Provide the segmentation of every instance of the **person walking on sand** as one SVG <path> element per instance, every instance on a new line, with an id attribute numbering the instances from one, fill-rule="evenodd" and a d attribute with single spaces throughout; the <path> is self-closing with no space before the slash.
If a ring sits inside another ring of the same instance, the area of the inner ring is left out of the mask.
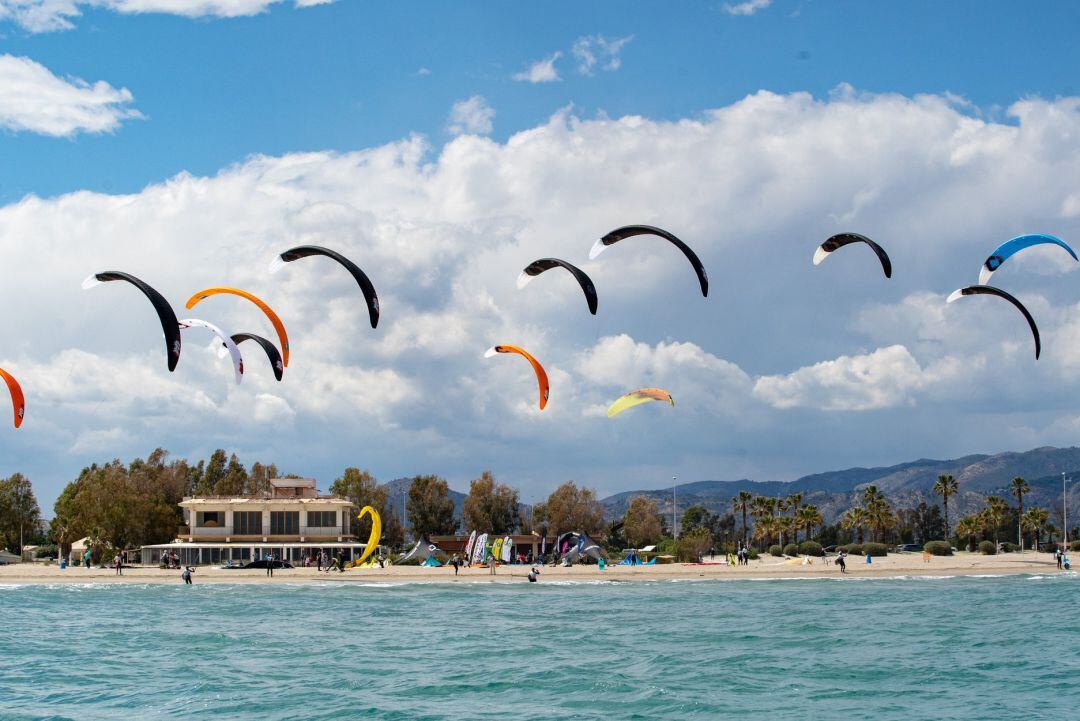
<path id="1" fill-rule="evenodd" d="M 117 553 L 114 560 L 114 564 L 116 572 L 116 575 L 122 575 L 123 559 L 121 553 Z"/>
<path id="2" fill-rule="evenodd" d="M 321 548 L 316 554 L 317 571 L 320 572 L 322 571 L 323 561 L 323 554 Z"/>
<path id="3" fill-rule="evenodd" d="M 455 577 L 458 576 L 460 561 L 457 554 L 454 554 L 451 562 L 454 569 L 454 573 Z"/>
<path id="4" fill-rule="evenodd" d="M 266 558 L 267 568 L 267 577 L 273 577 L 273 570 L 275 561 L 272 554 L 267 554 Z"/>
<path id="5" fill-rule="evenodd" d="M 838 553 L 836 560 L 836 565 L 839 566 L 841 573 L 844 574 L 846 573 L 846 567 L 845 554 L 841 552 L 842 553 Z"/>
<path id="6" fill-rule="evenodd" d="M 186 585 L 192 585 L 192 575 L 194 572 L 194 568 L 190 566 L 186 566 L 182 573 L 182 577 Z"/>
<path id="7" fill-rule="evenodd" d="M 1062 570 L 1063 566 L 1062 557 L 1062 553 L 1060 548 L 1056 548 L 1054 554 L 1056 563 L 1058 570 Z"/>

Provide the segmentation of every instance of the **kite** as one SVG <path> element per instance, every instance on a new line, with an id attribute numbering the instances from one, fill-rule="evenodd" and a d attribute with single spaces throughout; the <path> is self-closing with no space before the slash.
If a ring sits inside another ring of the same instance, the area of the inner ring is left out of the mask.
<path id="1" fill-rule="evenodd" d="M 0 378 L 2 378 L 8 387 L 12 402 L 14 418 L 14 427 L 19 428 L 23 421 L 25 414 L 25 400 L 23 392 L 19 383 L 13 376 L 3 369 L 0 369 Z"/>
<path id="2" fill-rule="evenodd" d="M 179 322 L 179 328 L 184 329 L 195 327 L 200 327 L 208 329 L 217 336 L 225 346 L 228 353 L 231 357 L 234 368 L 235 379 L 237 384 L 241 383 L 244 370 L 242 357 L 236 343 L 218 327 L 206 321 L 199 319 L 184 319 Z"/>
<path id="3" fill-rule="evenodd" d="M 532 366 L 536 375 L 539 389 L 539 407 L 542 411 L 548 402 L 549 394 L 549 384 L 547 374 L 541 365 L 534 357 L 524 350 L 518 347 L 509 345 L 496 345 L 485 352 L 484 357 L 488 358 L 492 357 L 498 353 L 514 353 L 523 356 Z"/>
<path id="4" fill-rule="evenodd" d="M 353 262 L 341 254 L 327 248 L 316 246 L 298 246 L 282 253 L 274 258 L 269 267 L 270 273 L 275 273 L 283 267 L 285 263 L 312 256 L 324 256 L 336 261 L 341 265 L 353 276 L 363 293 L 367 304 L 371 328 L 377 328 L 380 314 L 379 300 L 374 287 L 366 274 Z"/>
<path id="5" fill-rule="evenodd" d="M 648 402 L 655 401 L 667 401 L 673 408 L 675 404 L 671 394 L 664 390 L 655 388 L 646 388 L 633 391 L 622 396 L 610 405 L 607 411 L 607 416 L 610 418 L 615 416 L 632 407 Z"/>
<path id="6" fill-rule="evenodd" d="M 181 341 L 179 325 L 174 312 L 166 299 L 156 290 L 141 280 L 127 273 L 116 271 L 107 271 L 89 276 L 82 283 L 82 289 L 89 289 L 105 282 L 122 280 L 130 283 L 140 290 L 150 301 L 156 310 L 165 337 L 169 372 L 174 371 L 179 359 L 181 350 Z"/>
<path id="7" fill-rule="evenodd" d="M 212 287 L 200 291 L 191 296 L 188 300 L 185 307 L 190 310 L 201 301 L 211 296 L 219 294 L 230 294 L 244 298 L 256 305 L 266 316 L 276 331 L 281 348 L 280 356 L 284 367 L 288 367 L 289 357 L 289 346 L 288 337 L 284 326 L 278 315 L 263 300 L 248 292 L 234 287 Z"/>
<path id="8" fill-rule="evenodd" d="M 1037 245 L 1046 244 L 1053 244 L 1062 248 L 1070 254 L 1074 260 L 1079 260 L 1076 253 L 1063 241 L 1053 236 L 1042 234 L 1032 234 L 1015 237 L 998 246 L 985 261 L 980 271 L 979 285 L 987 285 L 994 272 L 1010 257 L 1021 250 Z"/>
<path id="9" fill-rule="evenodd" d="M 517 280 L 517 288 L 522 289 L 535 277 L 546 271 L 556 267 L 562 267 L 573 275 L 581 287 L 586 299 L 591 314 L 596 315 L 598 302 L 597 292 L 593 283 L 587 274 L 569 262 L 553 258 L 542 258 L 531 263 L 522 271 Z"/>
<path id="10" fill-rule="evenodd" d="M 372 529 L 367 543 L 361 556 L 352 563 L 354 567 L 359 566 L 370 556 L 375 552 L 381 539 L 381 531 L 382 529 L 381 518 L 378 512 L 372 506 L 364 506 L 358 515 L 356 520 L 360 521 L 366 514 L 371 517 Z"/>
<path id="11" fill-rule="evenodd" d="M 595 259 L 608 247 L 627 238 L 640 235 L 654 235 L 666 239 L 682 251 L 693 267 L 697 275 L 702 295 L 707 298 L 708 292 L 708 278 L 704 267 L 697 255 L 687 244 L 668 231 L 657 227 L 645 225 L 629 225 L 615 229 L 596 241 L 590 250 L 589 255 L 590 260 Z"/>
<path id="12" fill-rule="evenodd" d="M 818 265 L 835 250 L 850 244 L 860 242 L 869 246 L 877 254 L 886 278 L 891 278 L 892 270 L 891 260 L 885 250 L 879 245 L 868 237 L 855 233 L 842 233 L 830 237 L 816 249 L 813 259 L 813 265 Z"/>
<path id="13" fill-rule="evenodd" d="M 271 364 L 276 380 L 281 381 L 283 374 L 283 360 L 276 347 L 271 341 L 265 338 L 254 334 L 246 333 L 239 333 L 231 336 L 232 341 L 238 346 L 244 341 L 249 340 L 256 342 L 265 352 Z M 223 345 L 222 349 L 219 352 L 219 356 L 224 356 L 228 351 L 228 347 Z"/>
<path id="14" fill-rule="evenodd" d="M 1034 319 L 1027 309 L 1012 295 L 995 287 L 983 285 L 976 285 L 958 289 L 948 296 L 947 302 L 951 303 L 963 296 L 978 295 L 992 295 L 1002 298 L 1014 305 L 1027 320 L 1035 342 L 1035 359 L 1039 358 L 1041 351 L 1041 344 L 1040 335 Z"/>

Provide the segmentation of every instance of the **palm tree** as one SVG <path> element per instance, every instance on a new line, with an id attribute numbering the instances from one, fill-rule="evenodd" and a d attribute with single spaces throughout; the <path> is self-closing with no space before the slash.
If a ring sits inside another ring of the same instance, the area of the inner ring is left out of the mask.
<path id="1" fill-rule="evenodd" d="M 986 498 L 987 507 L 984 511 L 988 525 L 993 528 L 995 547 L 998 542 L 998 528 L 1004 520 L 1008 510 L 1008 506 L 1004 499 L 998 496 L 990 496 Z"/>
<path id="2" fill-rule="evenodd" d="M 1038 550 L 1040 543 L 1040 538 L 1041 532 L 1047 522 L 1049 513 L 1044 509 L 1038 508 L 1031 508 L 1021 518 L 1022 529 L 1023 528 L 1033 533 L 1035 537 L 1034 549 Z"/>
<path id="3" fill-rule="evenodd" d="M 867 522 L 867 515 L 864 509 L 860 507 L 854 507 L 845 512 L 841 517 L 841 526 L 847 530 L 855 529 L 856 533 L 856 541 L 861 546 L 863 542 L 863 528 Z"/>
<path id="4" fill-rule="evenodd" d="M 933 492 L 941 496 L 943 500 L 945 531 L 946 539 L 948 539 L 950 532 L 948 517 L 948 500 L 950 496 L 956 496 L 958 492 L 958 484 L 956 479 L 951 475 L 939 475 L 933 487 Z"/>
<path id="5" fill-rule="evenodd" d="M 798 527 L 794 522 L 798 515 L 798 513 L 803 497 L 803 493 L 792 493 L 786 499 L 788 508 L 790 508 L 793 525 L 794 542 L 798 544 Z"/>
<path id="6" fill-rule="evenodd" d="M 744 547 L 747 541 L 747 513 L 748 505 L 753 498 L 753 494 L 747 491 L 740 491 L 732 500 L 734 509 L 741 510 L 742 524 L 742 541 Z"/>
<path id="7" fill-rule="evenodd" d="M 753 539 L 762 543 L 762 548 L 767 548 L 772 538 L 774 531 L 775 517 L 771 516 L 763 516 L 756 520 L 753 535 Z"/>
<path id="8" fill-rule="evenodd" d="M 775 525 L 779 533 L 779 545 L 784 546 L 784 531 L 787 530 L 787 526 L 783 517 L 783 513 L 788 509 L 788 501 L 785 499 L 777 498 L 775 501 L 775 511 L 778 516 L 778 521 Z"/>
<path id="9" fill-rule="evenodd" d="M 807 505 L 799 508 L 796 520 L 797 524 L 796 528 L 802 528 L 806 530 L 806 540 L 810 540 L 813 528 L 814 528 L 824 521 L 821 514 L 815 505 Z"/>
<path id="10" fill-rule="evenodd" d="M 1023 551 L 1023 530 L 1024 526 L 1023 521 L 1023 495 L 1029 492 L 1030 488 L 1026 481 L 1021 477 L 1014 477 L 1011 482 L 1010 487 L 1010 492 L 1016 497 L 1018 504 L 1018 544 Z"/>
<path id="11" fill-rule="evenodd" d="M 981 521 L 976 515 L 968 515 L 959 519 L 956 528 L 956 533 L 958 537 L 963 537 L 967 539 L 967 550 L 973 550 L 975 543 L 975 536 L 981 528 Z"/>

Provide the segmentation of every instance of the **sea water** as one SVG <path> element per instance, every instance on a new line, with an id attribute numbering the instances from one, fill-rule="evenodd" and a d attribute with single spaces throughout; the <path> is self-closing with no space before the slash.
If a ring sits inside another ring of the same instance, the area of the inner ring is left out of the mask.
<path id="1" fill-rule="evenodd" d="M 289 585 L 199 585 L 193 585 L 33 585 L 0 587 L 0 718 L 7 719 L 598 719 L 760 718 L 765 719 L 1080 719 L 1080 579 L 1074 575 L 990 577 L 611 583 L 364 585 L 331 582 Z"/>

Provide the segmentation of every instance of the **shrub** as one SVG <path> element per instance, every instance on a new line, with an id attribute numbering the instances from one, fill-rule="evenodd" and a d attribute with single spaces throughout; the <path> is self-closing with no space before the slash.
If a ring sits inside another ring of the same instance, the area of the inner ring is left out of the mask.
<path id="1" fill-rule="evenodd" d="M 769 547 L 768 552 L 771 556 L 778 557 L 783 556 L 783 551 L 779 545 L 774 544 Z"/>
<path id="2" fill-rule="evenodd" d="M 838 551 L 846 553 L 850 555 L 863 555 L 863 546 L 859 544 L 853 543 L 854 544 L 849 544 L 838 547 Z"/>
<path id="3" fill-rule="evenodd" d="M 1000 545 L 1002 546 L 1002 551 L 1006 553 L 1010 553 L 1019 551 L 1019 546 L 1020 545 L 1008 542 L 1004 542 Z"/>
<path id="4" fill-rule="evenodd" d="M 789 543 L 783 547 L 783 555 L 793 557 L 798 555 L 799 549 L 797 545 L 793 543 Z"/>
<path id="5" fill-rule="evenodd" d="M 997 551 L 996 546 L 993 541 L 985 540 L 978 543 L 978 552 L 984 555 L 995 555 Z"/>
<path id="6" fill-rule="evenodd" d="M 924 546 L 924 551 L 936 556 L 951 556 L 952 554 L 951 544 L 946 541 L 929 541 Z"/>
<path id="7" fill-rule="evenodd" d="M 54 544 L 46 544 L 44 545 L 38 546 L 34 553 L 35 558 L 46 558 L 55 557 L 58 552 L 58 547 Z"/>
<path id="8" fill-rule="evenodd" d="M 820 557 L 824 555 L 824 554 L 821 544 L 814 541 L 804 541 L 799 546 L 799 553 L 804 555 Z"/>
<path id="9" fill-rule="evenodd" d="M 1070 543 L 1070 550 L 1076 552 L 1080 552 L 1080 540 L 1075 540 Z"/>
<path id="10" fill-rule="evenodd" d="M 753 547 L 747 549 L 747 558 L 750 560 L 755 560 L 759 558 L 759 554 L 757 550 Z"/>
<path id="11" fill-rule="evenodd" d="M 885 544 L 872 542 L 863 544 L 863 554 L 873 557 L 883 557 L 888 555 L 888 548 Z"/>

